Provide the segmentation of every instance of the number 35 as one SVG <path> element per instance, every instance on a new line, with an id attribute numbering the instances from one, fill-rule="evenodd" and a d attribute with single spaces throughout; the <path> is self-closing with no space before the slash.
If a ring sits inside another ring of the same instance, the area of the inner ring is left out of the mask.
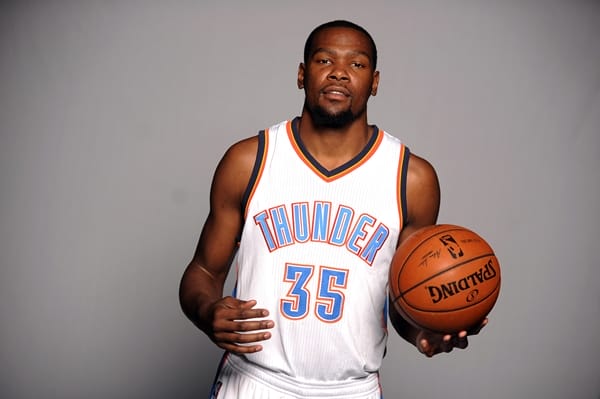
<path id="1" fill-rule="evenodd" d="M 345 300 L 344 291 L 347 285 L 349 270 L 321 266 L 318 271 L 318 282 L 316 298 L 314 302 L 314 311 L 317 318 L 326 323 L 333 323 L 339 321 L 343 315 L 344 304 Z M 308 287 L 309 282 L 313 276 L 315 267 L 311 265 L 298 265 L 287 263 L 283 280 L 291 284 L 287 296 L 280 301 L 280 308 L 283 315 L 287 318 L 296 320 L 304 318 L 308 315 L 311 304 L 311 293 Z"/>

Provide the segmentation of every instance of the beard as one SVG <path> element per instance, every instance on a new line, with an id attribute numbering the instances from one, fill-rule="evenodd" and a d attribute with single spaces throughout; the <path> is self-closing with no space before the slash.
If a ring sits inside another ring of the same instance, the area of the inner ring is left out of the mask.
<path id="1" fill-rule="evenodd" d="M 331 128 L 338 128 L 343 127 L 351 123 L 356 119 L 356 115 L 354 115 L 350 109 L 335 113 L 329 112 L 322 107 L 318 105 L 314 107 L 306 107 L 310 113 L 316 126 Z"/>

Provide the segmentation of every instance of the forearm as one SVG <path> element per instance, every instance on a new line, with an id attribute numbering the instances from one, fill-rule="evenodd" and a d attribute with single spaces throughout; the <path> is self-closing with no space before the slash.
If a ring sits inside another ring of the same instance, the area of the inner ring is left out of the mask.
<path id="1" fill-rule="evenodd" d="M 397 312 L 392 303 L 390 303 L 389 310 L 390 321 L 391 321 L 394 328 L 399 335 L 408 342 L 416 347 L 417 336 L 420 331 L 408 322 Z"/>
<path id="2" fill-rule="evenodd" d="M 222 298 L 224 282 L 224 277 L 220 276 L 215 276 L 196 263 L 192 262 L 187 268 L 183 276 L 180 284 L 179 295 L 180 305 L 187 318 L 199 328 L 205 332 L 207 332 L 210 311 L 211 305 Z"/>

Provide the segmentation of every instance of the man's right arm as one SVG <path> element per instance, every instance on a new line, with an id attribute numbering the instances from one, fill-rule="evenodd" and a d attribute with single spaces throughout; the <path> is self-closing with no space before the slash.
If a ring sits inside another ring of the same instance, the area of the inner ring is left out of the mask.
<path id="1" fill-rule="evenodd" d="M 213 178 L 210 196 L 210 211 L 202 230 L 196 250 L 181 279 L 179 294 L 180 302 L 184 314 L 198 327 L 207 334 L 212 341 L 221 348 L 236 353 L 249 353 L 261 350 L 261 346 L 257 342 L 270 338 L 270 332 L 252 332 L 272 328 L 274 322 L 264 319 L 269 313 L 264 309 L 255 309 L 256 301 L 252 300 L 245 301 L 229 297 L 223 297 L 223 289 L 229 270 L 231 258 L 235 251 L 243 223 L 242 197 L 250 178 L 256 157 L 257 141 L 255 137 L 237 143 L 230 147 L 218 165 Z"/>

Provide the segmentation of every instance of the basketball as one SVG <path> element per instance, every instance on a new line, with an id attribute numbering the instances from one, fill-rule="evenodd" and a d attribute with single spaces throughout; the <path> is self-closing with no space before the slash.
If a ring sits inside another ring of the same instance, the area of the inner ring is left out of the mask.
<path id="1" fill-rule="evenodd" d="M 400 244 L 395 253 L 391 263 L 389 280 L 390 298 L 395 309 L 410 323 L 419 328 L 440 333 L 454 333 L 475 327 L 481 323 L 495 305 L 500 289 L 500 266 L 492 248 L 482 237 L 465 227 L 447 224 L 439 224 L 419 229 Z"/>

